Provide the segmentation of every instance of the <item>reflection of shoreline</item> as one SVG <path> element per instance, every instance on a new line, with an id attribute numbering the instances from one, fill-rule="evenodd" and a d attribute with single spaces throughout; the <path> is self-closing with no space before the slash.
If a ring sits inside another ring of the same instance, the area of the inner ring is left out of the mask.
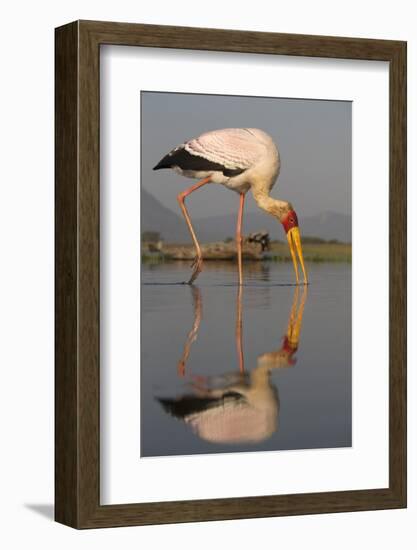
<path id="1" fill-rule="evenodd" d="M 237 291 L 235 337 L 238 362 L 238 371 L 217 376 L 194 376 L 187 372 L 187 362 L 192 346 L 197 338 L 203 314 L 203 301 L 200 289 L 194 286 L 191 290 L 193 302 L 194 316 L 192 325 L 185 342 L 181 358 L 178 363 L 178 375 L 189 380 L 187 387 L 183 393 L 176 397 L 156 397 L 165 411 L 190 426 L 196 435 L 206 441 L 213 443 L 254 443 L 262 441 L 271 436 L 278 428 L 279 402 L 278 389 L 271 383 L 270 374 L 273 369 L 292 367 L 296 361 L 294 356 L 298 349 L 303 315 L 307 296 L 307 286 L 295 288 L 286 332 L 278 349 L 258 355 L 256 366 L 245 372 L 243 338 L 243 311 L 242 307 L 243 287 L 239 286 Z"/>
<path id="2" fill-rule="evenodd" d="M 170 261 L 183 261 L 191 262 L 196 254 L 192 245 L 184 245 L 142 242 L 141 254 L 143 263 Z M 303 252 L 305 261 L 312 262 L 332 262 L 351 263 L 351 243 L 328 242 L 322 243 L 311 243 L 303 241 Z M 253 263 L 273 261 L 284 262 L 292 262 L 287 244 L 278 242 L 272 242 L 268 251 L 263 252 L 258 244 L 245 243 L 243 247 L 243 260 L 249 264 Z M 227 263 L 236 260 L 236 245 L 232 242 L 219 242 L 201 245 L 204 260 L 209 263 L 221 261 Z"/>

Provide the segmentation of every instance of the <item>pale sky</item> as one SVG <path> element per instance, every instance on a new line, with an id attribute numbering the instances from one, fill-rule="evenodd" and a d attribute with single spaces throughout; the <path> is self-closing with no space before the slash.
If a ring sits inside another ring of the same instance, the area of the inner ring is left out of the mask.
<path id="1" fill-rule="evenodd" d="M 142 141 L 141 156 L 142 162 L 141 185 L 165 206 L 178 213 L 176 195 L 197 181 L 176 175 L 172 170 L 152 171 L 153 166 L 175 146 L 206 131 L 230 127 L 249 127 L 260 128 L 271 135 L 279 149 L 281 158 L 281 173 L 270 195 L 291 202 L 299 215 L 305 217 L 328 211 L 351 215 L 351 102 L 346 101 L 310 100 L 148 92 L 141 92 L 141 131 Z M 206 217 L 235 213 L 238 207 L 238 194 L 218 185 L 209 185 L 193 194 L 190 203 L 193 217 Z M 246 205 L 247 212 L 258 209 L 251 196 Z"/>

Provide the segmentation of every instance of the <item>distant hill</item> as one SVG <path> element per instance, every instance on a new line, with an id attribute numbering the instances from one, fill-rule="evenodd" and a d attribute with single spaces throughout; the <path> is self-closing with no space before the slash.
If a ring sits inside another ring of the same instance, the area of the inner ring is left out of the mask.
<path id="1" fill-rule="evenodd" d="M 158 231 L 163 239 L 170 242 L 188 242 L 190 238 L 188 229 L 182 217 L 164 206 L 150 193 L 142 189 L 141 196 L 141 228 L 142 232 L 147 231 Z"/>
<path id="2" fill-rule="evenodd" d="M 302 234 L 309 236 L 319 237 L 327 240 L 334 239 L 344 242 L 350 243 L 352 239 L 352 231 L 351 227 L 352 221 L 351 216 L 346 215 L 333 212 L 324 212 L 322 214 L 310 217 L 304 217 L 300 223 Z"/>
<path id="3" fill-rule="evenodd" d="M 320 215 L 302 218 L 299 221 L 302 235 L 318 237 L 328 240 L 335 239 L 345 242 L 351 242 L 351 217 L 341 214 L 327 212 Z M 235 232 L 235 225 L 236 221 L 234 216 L 217 216 L 198 220 L 198 231 L 202 238 L 209 241 L 223 239 L 228 236 L 233 237 Z M 285 239 L 285 234 L 276 219 L 269 215 L 260 211 L 260 212 L 250 212 L 244 215 L 244 233 L 248 233 L 261 230 L 265 230 L 269 232 L 272 239 Z"/>
<path id="4" fill-rule="evenodd" d="M 142 190 L 142 231 L 158 231 L 164 240 L 171 242 L 190 242 L 190 237 L 185 222 L 180 214 L 176 214 L 164 206 L 147 191 Z M 300 227 L 302 235 L 321 238 L 326 240 L 335 239 L 345 242 L 351 242 L 351 217 L 346 215 L 332 212 L 325 212 L 319 215 L 300 218 Z M 195 229 L 199 239 L 204 242 L 223 240 L 228 237 L 234 237 L 235 232 L 236 216 L 228 215 L 193 219 Z M 244 217 L 244 234 L 261 230 L 269 231 L 271 239 L 284 239 L 285 235 L 278 222 L 271 216 L 261 211 L 246 213 Z"/>

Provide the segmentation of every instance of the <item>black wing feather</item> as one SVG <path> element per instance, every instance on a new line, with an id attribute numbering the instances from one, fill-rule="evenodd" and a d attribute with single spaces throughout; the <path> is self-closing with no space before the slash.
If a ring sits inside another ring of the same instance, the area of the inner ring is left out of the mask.
<path id="1" fill-rule="evenodd" d="M 227 177 L 231 177 L 236 176 L 242 173 L 247 169 L 243 168 L 233 169 L 228 168 L 221 164 L 190 153 L 185 148 L 182 147 L 175 149 L 162 158 L 159 162 L 153 169 L 154 170 L 169 168 L 176 166 L 183 170 L 198 171 L 220 171 Z"/>

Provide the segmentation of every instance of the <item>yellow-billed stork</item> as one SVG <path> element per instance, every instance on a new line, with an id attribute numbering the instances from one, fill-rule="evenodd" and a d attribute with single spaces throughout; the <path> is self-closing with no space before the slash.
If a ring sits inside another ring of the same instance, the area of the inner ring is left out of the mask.
<path id="1" fill-rule="evenodd" d="M 242 284 L 242 219 L 246 193 L 250 188 L 258 206 L 265 211 L 278 219 L 282 224 L 286 233 L 293 262 L 297 284 L 299 284 L 297 252 L 304 278 L 303 284 L 307 284 L 307 276 L 304 264 L 297 216 L 291 203 L 270 197 L 270 192 L 278 178 L 280 167 L 280 158 L 278 150 L 271 137 L 262 130 L 253 128 L 228 128 L 207 132 L 176 147 L 159 161 L 154 170 L 169 168 L 184 176 L 201 180 L 178 195 L 177 199 L 189 229 L 196 251 L 192 274 L 188 283 L 192 284 L 202 269 L 202 253 L 185 204 L 186 197 L 196 190 L 209 183 L 221 184 L 240 194 L 236 234 L 239 276 L 239 285 Z"/>

